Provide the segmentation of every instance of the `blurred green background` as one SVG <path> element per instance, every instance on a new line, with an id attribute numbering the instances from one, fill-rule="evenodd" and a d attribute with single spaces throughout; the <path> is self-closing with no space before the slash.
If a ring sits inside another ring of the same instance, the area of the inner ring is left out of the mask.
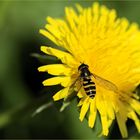
<path id="1" fill-rule="evenodd" d="M 89 129 L 86 119 L 82 124 L 79 120 L 79 113 L 76 106 L 76 101 L 73 101 L 71 105 L 62 113 L 59 112 L 59 103 L 53 106 L 51 106 L 36 115 L 33 116 L 33 114 L 37 108 L 46 103 L 50 101 L 52 95 L 60 87 L 50 88 L 44 88 L 41 83 L 44 79 L 49 76 L 45 73 L 39 73 L 37 70 L 38 67 L 42 65 L 46 59 L 45 57 L 41 58 L 42 64 L 35 56 L 37 55 L 30 55 L 33 53 L 38 53 L 42 54 L 40 51 L 40 45 L 55 45 L 47 39 L 38 33 L 40 28 L 44 28 L 46 22 L 45 18 L 48 16 L 57 17 L 64 17 L 64 6 L 74 6 L 75 3 L 79 3 L 86 7 L 91 5 L 94 2 L 89 0 L 76 1 L 72 0 L 40 0 L 0 0 L 0 138 L 92 138 L 97 139 L 95 134 L 99 135 L 100 126 L 99 119 L 97 119 L 96 126 L 94 130 Z M 104 4 L 111 8 L 115 8 L 117 11 L 119 16 L 127 17 L 130 21 L 134 21 L 140 24 L 140 1 L 98 1 Z M 140 138 L 134 125 L 131 121 L 128 121 L 129 138 Z M 115 122 L 113 127 L 111 128 L 111 132 L 108 138 L 121 138 L 118 127 Z M 48 60 L 47 59 L 48 63 L 52 63 L 57 60 Z M 101 139 L 105 139 L 102 136 Z"/>

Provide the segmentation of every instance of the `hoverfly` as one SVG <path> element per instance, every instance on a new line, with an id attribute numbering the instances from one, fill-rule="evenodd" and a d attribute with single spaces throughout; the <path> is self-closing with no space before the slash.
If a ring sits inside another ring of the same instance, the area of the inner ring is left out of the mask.
<path id="1" fill-rule="evenodd" d="M 78 67 L 78 72 L 79 70 L 80 74 L 79 76 L 82 82 L 82 87 L 83 85 L 84 90 L 87 95 L 88 96 L 93 99 L 96 93 L 96 86 L 94 82 L 93 82 L 91 77 L 93 76 L 96 80 L 98 84 L 102 86 L 107 89 L 111 90 L 115 92 L 118 92 L 118 90 L 116 86 L 116 85 L 111 82 L 100 77 L 95 74 L 91 73 L 89 69 L 89 66 L 83 63 Z"/>
<path id="2" fill-rule="evenodd" d="M 80 77 L 82 81 L 82 84 L 86 94 L 91 98 L 95 98 L 94 97 L 96 93 L 96 88 L 95 84 L 92 80 L 91 78 L 92 74 L 89 70 L 89 66 L 83 63 L 78 67 L 78 71 L 80 72 Z"/>

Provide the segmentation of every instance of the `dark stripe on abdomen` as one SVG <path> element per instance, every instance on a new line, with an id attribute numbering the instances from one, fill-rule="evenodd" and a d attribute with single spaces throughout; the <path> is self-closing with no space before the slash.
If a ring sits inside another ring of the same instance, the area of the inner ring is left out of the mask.
<path id="1" fill-rule="evenodd" d="M 97 94 L 96 93 L 96 91 L 88 90 L 90 91 L 85 91 L 87 95 Z"/>
<path id="2" fill-rule="evenodd" d="M 83 80 L 83 87 L 86 93 L 90 98 L 94 98 L 94 97 L 96 93 L 96 88 L 95 84 L 90 77 L 84 77 Z"/>
<path id="3" fill-rule="evenodd" d="M 84 87 L 85 91 L 94 90 L 96 89 L 95 86 L 91 85 L 88 87 Z"/>
<path id="4" fill-rule="evenodd" d="M 84 81 L 83 86 L 88 86 L 90 84 L 95 84 L 95 83 L 91 81 L 89 82 L 85 82 Z"/>

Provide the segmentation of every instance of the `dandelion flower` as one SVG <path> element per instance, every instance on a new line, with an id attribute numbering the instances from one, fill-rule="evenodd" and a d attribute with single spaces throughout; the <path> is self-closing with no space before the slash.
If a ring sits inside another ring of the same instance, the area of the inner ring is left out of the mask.
<path id="1" fill-rule="evenodd" d="M 92 7 L 84 8 L 77 4 L 76 6 L 76 10 L 70 7 L 65 7 L 65 15 L 64 19 L 47 17 L 47 22 L 45 29 L 41 29 L 40 33 L 49 39 L 63 49 L 58 49 L 48 46 L 41 46 L 41 50 L 48 55 L 54 56 L 61 60 L 62 64 L 50 64 L 39 67 L 38 70 L 41 72 L 47 72 L 55 77 L 43 81 L 43 86 L 50 86 L 60 84 L 62 85 L 63 89 L 57 92 L 53 97 L 54 101 L 65 99 L 69 97 L 73 90 L 77 91 L 76 95 L 79 99 L 78 107 L 81 107 L 79 120 L 83 121 L 83 120 L 87 114 L 89 127 L 93 128 L 96 120 L 97 112 L 99 112 L 101 120 L 102 128 L 102 135 L 108 136 L 109 129 L 113 121 L 116 119 L 121 133 L 122 137 L 127 137 L 128 135 L 126 124 L 128 118 L 133 120 L 139 132 L 140 132 L 140 121 L 138 117 L 140 114 L 140 103 L 137 96 L 133 92 L 140 82 L 140 31 L 136 23 L 131 23 L 125 18 L 117 18 L 116 12 L 114 9 L 110 10 L 104 5 L 100 6 L 98 3 L 94 3 Z M 96 89 L 96 93 L 94 98 L 89 97 L 86 93 L 83 86 L 79 88 L 81 84 L 81 80 L 78 79 L 79 75 L 78 67 L 83 63 L 89 66 L 89 70 L 92 74 L 91 79 L 95 83 Z"/>

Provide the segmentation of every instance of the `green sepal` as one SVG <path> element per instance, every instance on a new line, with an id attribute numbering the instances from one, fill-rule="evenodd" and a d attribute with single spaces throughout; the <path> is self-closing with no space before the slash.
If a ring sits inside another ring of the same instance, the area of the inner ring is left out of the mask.
<path id="1" fill-rule="evenodd" d="M 48 55 L 47 54 L 43 55 L 36 53 L 32 53 L 31 56 L 36 58 L 43 64 L 49 64 L 54 63 L 58 63 L 61 61 L 59 60 L 55 57 Z"/>
<path id="2" fill-rule="evenodd" d="M 138 95 L 140 98 L 140 83 L 136 88 L 134 92 L 134 94 Z"/>
<path id="3" fill-rule="evenodd" d="M 66 107 L 68 107 L 72 101 L 76 98 L 76 91 L 75 93 L 74 89 L 70 89 L 69 91 L 69 95 L 65 98 L 64 99 L 62 105 L 60 109 L 60 112 L 64 111 Z"/>
<path id="4" fill-rule="evenodd" d="M 33 117 L 40 113 L 46 109 L 51 108 L 49 107 L 53 106 L 53 101 L 50 101 L 48 102 L 44 104 L 43 104 L 36 109 L 32 114 L 32 118 Z"/>

